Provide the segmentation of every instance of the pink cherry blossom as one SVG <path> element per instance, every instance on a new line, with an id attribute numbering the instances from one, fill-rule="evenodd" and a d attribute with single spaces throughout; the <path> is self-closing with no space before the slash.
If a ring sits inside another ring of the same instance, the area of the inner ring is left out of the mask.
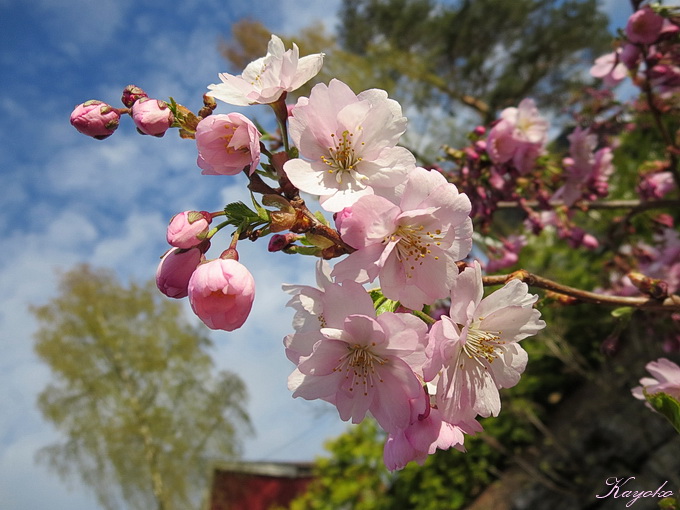
<path id="1" fill-rule="evenodd" d="M 668 193 L 675 188 L 675 183 L 672 172 L 668 171 L 662 171 L 647 174 L 642 176 L 641 181 L 638 187 L 638 192 L 646 199 L 659 199 L 664 197 Z"/>
<path id="2" fill-rule="evenodd" d="M 316 275 L 317 287 L 302 285 L 284 285 L 283 290 L 292 295 L 287 305 L 295 310 L 293 322 L 295 333 L 285 337 L 284 342 L 287 357 L 294 363 L 298 364 L 301 356 L 309 356 L 312 352 L 314 344 L 318 341 L 321 328 L 329 326 L 341 328 L 346 317 L 353 314 L 360 314 L 375 317 L 375 313 L 372 299 L 360 284 L 348 280 L 340 284 L 333 282 L 330 275 L 331 267 L 326 261 L 320 260 L 317 262 Z"/>
<path id="3" fill-rule="evenodd" d="M 407 149 L 395 146 L 407 127 L 399 103 L 388 98 L 385 91 L 374 89 L 355 95 L 348 86 L 339 80 L 333 79 L 328 86 L 320 83 L 313 88 L 309 98 L 300 98 L 290 119 L 290 134 L 301 155 L 285 163 L 284 170 L 291 182 L 301 191 L 320 196 L 321 207 L 332 212 L 336 212 L 353 203 L 361 196 L 372 194 L 374 188 L 393 188 L 405 179 L 408 171 L 415 167 L 415 158 Z"/>
<path id="4" fill-rule="evenodd" d="M 386 466 L 390 471 L 403 469 L 409 462 L 414 461 L 422 466 L 429 455 L 434 454 L 437 449 L 446 450 L 452 447 L 464 452 L 463 443 L 465 434 L 473 434 L 482 430 L 481 424 L 474 420 L 454 425 L 443 420 L 441 414 L 437 408 L 431 408 L 427 417 L 417 419 L 406 428 L 389 434 L 385 444 L 383 458 Z"/>
<path id="5" fill-rule="evenodd" d="M 355 314 L 347 316 L 340 328 L 328 326 L 320 329 L 316 342 L 310 355 L 301 357 L 297 369 L 290 375 L 288 384 L 294 395 L 308 400 L 322 399 L 332 403 L 337 407 L 341 419 L 359 423 L 370 412 L 382 428 L 389 432 L 404 429 L 426 410 L 426 402 L 421 380 L 417 375 L 423 368 L 427 329 L 425 323 L 411 314 L 386 312 L 377 317 Z"/>
<path id="6" fill-rule="evenodd" d="M 501 120 L 490 130 L 487 142 L 487 149 L 489 156 L 493 162 L 498 164 L 505 163 L 511 160 L 520 173 L 527 173 L 532 170 L 536 159 L 543 151 L 543 147 L 547 139 L 548 122 L 540 115 L 533 99 L 528 98 L 521 101 L 518 107 L 505 108 L 501 113 Z"/>
<path id="7" fill-rule="evenodd" d="M 168 226 L 166 236 L 167 242 L 173 246 L 184 249 L 188 249 L 196 246 L 205 240 L 212 220 L 210 213 L 204 211 L 200 212 L 196 211 L 185 211 L 174 215 Z"/>
<path id="8" fill-rule="evenodd" d="M 252 275 L 242 264 L 235 260 L 218 258 L 204 263 L 198 266 L 189 280 L 188 289 L 189 301 L 194 312 L 209 328 L 232 331 L 242 326 L 251 310 L 255 292 L 255 285 Z"/>
<path id="9" fill-rule="evenodd" d="M 510 235 L 508 238 L 501 239 L 501 247 L 489 246 L 489 260 L 486 262 L 485 269 L 487 273 L 492 273 L 511 266 L 517 263 L 519 259 L 519 253 L 523 247 L 527 245 L 527 240 L 525 236 Z"/>
<path id="10" fill-rule="evenodd" d="M 176 248 L 170 249 L 162 258 L 157 269 L 156 276 L 156 283 L 159 290 L 166 296 L 177 299 L 186 297 L 188 294 L 188 289 L 189 281 L 194 271 L 203 259 L 204 250 L 196 247 L 186 250 Z"/>
<path id="11" fill-rule="evenodd" d="M 599 57 L 595 60 L 595 64 L 590 68 L 590 74 L 595 78 L 603 79 L 603 84 L 607 87 L 613 87 L 627 77 L 628 70 L 621 57 L 621 48 L 615 52 L 609 53 Z"/>
<path id="12" fill-rule="evenodd" d="M 632 389 L 632 395 L 641 400 L 646 400 L 642 389 L 648 394 L 665 393 L 680 401 L 680 366 L 664 357 L 646 364 L 646 369 L 653 377 L 647 377 L 640 379 L 640 385 Z"/>
<path id="13" fill-rule="evenodd" d="M 649 6 L 645 6 L 630 16 L 626 26 L 625 31 L 628 40 L 634 43 L 649 44 L 655 43 L 658 38 L 664 24 L 664 18 L 655 12 Z"/>
<path id="14" fill-rule="evenodd" d="M 408 308 L 417 309 L 447 295 L 454 275 L 457 271 L 455 262 L 466 257 L 472 248 L 472 224 L 469 214 L 472 207 L 466 194 L 459 194 L 455 185 L 448 183 L 441 173 L 418 168 L 410 173 L 398 206 L 381 196 L 372 195 L 363 197 L 340 215 L 339 229 L 342 239 L 357 250 L 335 266 L 333 276 L 340 280 L 349 279 L 364 283 L 379 277 L 383 295 L 399 301 Z"/>
<path id="15" fill-rule="evenodd" d="M 555 200 L 561 199 L 569 207 L 582 198 L 589 198 L 590 193 L 596 196 L 605 196 L 608 188 L 608 180 L 614 170 L 612 164 L 613 154 L 608 146 L 595 151 L 597 144 L 597 137 L 588 130 L 577 127 L 572 134 L 567 137 L 570 142 L 570 157 L 564 159 L 563 163 L 565 172 L 565 184 L 551 197 Z"/>
<path id="16" fill-rule="evenodd" d="M 276 102 L 283 94 L 297 89 L 307 82 L 317 74 L 323 65 L 323 54 L 315 54 L 299 58 L 299 48 L 294 43 L 292 49 L 286 50 L 283 43 L 279 37 L 272 35 L 268 45 L 267 55 L 248 64 L 242 74 L 238 76 L 225 73 L 219 75 L 222 83 L 209 85 L 208 95 L 232 105 L 243 106 L 254 104 L 267 104 Z"/>
<path id="17" fill-rule="evenodd" d="M 120 115 L 117 109 L 101 101 L 95 100 L 90 100 L 75 107 L 70 117 L 71 124 L 81 133 L 96 139 L 102 140 L 108 137 L 115 132 L 119 125 Z"/>
<path id="18" fill-rule="evenodd" d="M 451 290 L 451 304 L 449 316 L 444 316 L 431 327 L 429 349 L 433 350 L 424 369 L 425 381 L 437 379 L 437 403 L 445 421 L 455 423 L 471 419 L 478 415 L 485 417 L 498 415 L 501 406 L 498 389 L 514 386 L 518 382 L 527 362 L 527 355 L 517 342 L 535 334 L 546 326 L 540 318 L 540 312 L 532 307 L 539 296 L 530 294 L 526 284 L 518 280 L 511 280 L 504 287 L 484 298 L 480 264 L 475 262 L 472 267 L 468 267 L 455 278 Z"/>
<path id="19" fill-rule="evenodd" d="M 134 122 L 139 132 L 143 134 L 162 137 L 172 125 L 174 121 L 174 116 L 168 105 L 164 101 L 143 97 L 134 103 L 131 110 L 131 114 Z"/>
<path id="20" fill-rule="evenodd" d="M 249 174 L 254 173 L 260 161 L 260 139 L 261 135 L 254 124 L 246 117 L 238 113 L 211 115 L 200 121 L 196 129 L 196 142 L 199 154 L 197 163 L 205 175 L 236 175 L 249 166 Z"/>

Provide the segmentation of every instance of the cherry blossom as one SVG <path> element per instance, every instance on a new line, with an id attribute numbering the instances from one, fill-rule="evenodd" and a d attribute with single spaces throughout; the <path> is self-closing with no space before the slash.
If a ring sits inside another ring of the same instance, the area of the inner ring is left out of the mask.
<path id="1" fill-rule="evenodd" d="M 653 377 L 645 377 L 640 380 L 640 385 L 632 389 L 632 395 L 641 400 L 646 400 L 642 389 L 648 394 L 654 394 L 662 392 L 667 394 L 680 401 L 680 366 L 664 357 L 646 364 L 646 369 Z"/>
<path id="2" fill-rule="evenodd" d="M 547 139 L 548 122 L 540 115 L 534 101 L 528 98 L 521 101 L 518 107 L 511 107 L 504 109 L 501 113 L 501 120 L 490 130 L 487 142 L 487 152 L 494 163 L 505 163 L 511 160 L 517 169 L 523 174 L 531 171 L 536 159 L 542 152 Z"/>
<path id="3" fill-rule="evenodd" d="M 308 399 L 323 399 L 335 405 L 342 420 L 360 423 L 370 411 L 382 428 L 389 432 L 404 429 L 426 410 L 426 402 L 421 380 L 417 375 L 425 361 L 424 351 L 427 340 L 427 328 L 424 322 L 410 314 L 386 312 L 376 317 L 373 311 L 371 315 L 350 314 L 338 325 L 338 317 L 326 316 L 327 326 L 320 329 L 311 354 L 300 357 L 298 367 L 289 377 L 288 385 L 294 396 Z"/>
<path id="4" fill-rule="evenodd" d="M 223 83 L 208 85 L 209 95 L 232 105 L 243 106 L 254 104 L 267 104 L 276 102 L 283 94 L 297 89 L 307 82 L 319 72 L 323 63 L 323 54 L 314 54 L 299 58 L 299 48 L 294 43 L 292 49 L 286 50 L 283 43 L 279 37 L 272 35 L 268 45 L 267 55 L 248 64 L 241 75 L 237 76 L 226 73 L 218 74 Z"/>
<path id="5" fill-rule="evenodd" d="M 385 444 L 383 457 L 386 467 L 390 470 L 399 470 L 406 466 L 409 462 L 414 461 L 421 465 L 423 465 L 428 456 L 435 453 L 436 449 L 445 450 L 454 447 L 459 450 L 464 451 L 463 445 L 465 433 L 472 434 L 482 430 L 481 425 L 473 420 L 463 426 L 453 425 L 443 420 L 441 414 L 437 408 L 431 408 L 428 416 L 413 422 L 408 427 L 389 434 Z"/>
<path id="6" fill-rule="evenodd" d="M 664 24 L 664 18 L 655 12 L 649 6 L 645 6 L 630 16 L 625 29 L 626 36 L 631 42 L 645 44 L 653 44 L 657 39 L 661 31 Z"/>
<path id="7" fill-rule="evenodd" d="M 595 78 L 602 79 L 605 86 L 609 87 L 613 87 L 626 78 L 628 71 L 627 67 L 622 60 L 620 48 L 616 52 L 612 52 L 601 56 L 596 59 L 594 64 L 590 70 L 590 74 Z"/>
<path id="8" fill-rule="evenodd" d="M 554 193 L 553 200 L 562 199 L 566 205 L 570 206 L 583 197 L 590 198 L 589 195 L 600 196 L 605 196 L 608 188 L 607 182 L 614 169 L 612 165 L 613 154 L 610 147 L 604 147 L 596 151 L 597 137 L 588 130 L 577 127 L 568 138 L 570 142 L 570 157 L 563 160 L 566 177 L 564 185 Z"/>
<path id="9" fill-rule="evenodd" d="M 204 175 L 235 175 L 241 172 L 244 168 L 249 167 L 249 174 L 253 173 L 259 164 L 261 155 L 260 150 L 260 134 L 255 125 L 246 117 L 238 113 L 232 113 L 209 116 L 198 123 L 195 136 L 199 154 L 197 164 L 202 170 Z"/>
<path id="10" fill-rule="evenodd" d="M 331 325 L 341 326 L 347 316 L 354 314 L 362 314 L 371 316 L 375 314 L 372 300 L 361 284 L 349 280 L 339 284 L 334 282 L 330 276 L 331 268 L 326 261 L 318 260 L 316 270 L 316 277 L 317 287 L 302 285 L 284 285 L 283 290 L 292 295 L 287 305 L 295 310 L 293 322 L 295 333 L 284 337 L 284 343 L 287 357 L 294 363 L 299 363 L 300 357 L 310 355 L 316 342 L 319 338 L 321 328 Z"/>
<path id="11" fill-rule="evenodd" d="M 457 269 L 455 263 L 468 255 L 472 246 L 472 223 L 469 215 L 471 207 L 468 197 L 461 193 L 438 172 L 417 168 L 410 174 L 398 206 L 383 197 L 374 195 L 362 197 L 351 207 L 344 210 L 335 220 L 344 241 L 357 250 L 335 266 L 332 274 L 339 280 L 349 279 L 361 282 L 372 281 L 379 276 L 383 295 L 399 301 L 408 308 L 417 309 L 447 295 Z"/>
<path id="12" fill-rule="evenodd" d="M 406 120 L 398 103 L 388 98 L 386 91 L 375 89 L 367 90 L 356 96 L 344 82 L 334 79 L 328 85 L 318 84 L 312 90 L 309 98 L 300 98 L 289 121 L 291 138 L 299 150 L 300 156 L 285 163 L 284 170 L 291 182 L 302 191 L 319 196 L 322 207 L 330 212 L 337 212 L 355 202 L 359 197 L 373 193 L 373 188 L 393 188 L 405 179 L 408 171 L 415 167 L 415 158 L 407 149 L 395 146 L 406 128 Z"/>
<path id="13" fill-rule="evenodd" d="M 527 355 L 517 342 L 535 334 L 545 327 L 545 322 L 540 319 L 540 312 L 532 307 L 539 296 L 529 294 L 527 284 L 518 280 L 511 280 L 504 287 L 484 298 L 480 264 L 476 262 L 455 277 L 451 290 L 451 304 L 449 316 L 444 316 L 431 327 L 429 349 L 433 350 L 424 371 L 425 379 L 429 381 L 438 376 L 437 387 L 437 402 L 445 420 L 454 423 L 471 419 L 478 415 L 485 417 L 498 415 L 501 406 L 498 389 L 514 386 L 518 382 L 527 362 Z"/>
<path id="14" fill-rule="evenodd" d="M 675 188 L 675 183 L 672 172 L 668 171 L 661 171 L 643 175 L 638 187 L 638 191 L 645 199 L 650 200 L 659 199 L 663 197 Z"/>

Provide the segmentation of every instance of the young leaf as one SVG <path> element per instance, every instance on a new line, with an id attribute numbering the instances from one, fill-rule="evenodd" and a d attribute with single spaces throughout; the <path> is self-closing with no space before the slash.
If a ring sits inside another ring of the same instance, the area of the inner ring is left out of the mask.
<path id="1" fill-rule="evenodd" d="M 680 432 L 680 402 L 668 394 L 663 392 L 652 394 L 644 393 L 647 400 L 654 409 L 668 419 L 674 427 L 679 434 Z"/>

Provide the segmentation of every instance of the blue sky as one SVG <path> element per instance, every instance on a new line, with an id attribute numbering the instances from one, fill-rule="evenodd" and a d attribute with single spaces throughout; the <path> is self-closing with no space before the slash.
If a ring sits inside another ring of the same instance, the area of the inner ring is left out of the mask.
<path id="1" fill-rule="evenodd" d="M 217 51 L 219 36 L 228 38 L 230 24 L 244 17 L 260 19 L 273 31 L 288 35 L 316 20 L 333 30 L 339 0 L 277 0 L 176 2 L 117 0 L 34 0 L 30 2 L 0 1 L 0 74 L 2 84 L 0 126 L 3 144 L 0 154 L 0 232 L 5 263 L 0 266 L 0 500 L 4 510 L 92 510 L 99 507 L 87 490 L 75 482 L 70 490 L 47 468 L 34 462 L 35 451 L 59 439 L 54 429 L 40 418 L 34 399 L 51 378 L 48 369 L 37 360 L 32 350 L 34 327 L 28 304 L 41 304 L 55 294 L 56 274 L 81 262 L 113 268 L 122 279 L 146 281 L 153 276 L 160 255 L 165 251 L 165 229 L 170 216 L 185 209 L 218 210 L 228 202 L 245 198 L 243 178 L 200 176 L 193 142 L 180 140 L 174 132 L 161 139 L 138 136 L 129 122 L 124 122 L 114 136 L 102 142 L 80 135 L 68 124 L 69 115 L 75 104 L 94 98 L 117 105 L 124 85 L 135 83 L 162 100 L 169 96 L 197 111 L 202 95 L 227 67 Z M 304 401 L 291 399 L 285 380 L 292 367 L 284 355 L 280 339 L 290 330 L 291 311 L 283 307 L 287 297 L 279 290 L 281 282 L 308 283 L 313 280 L 313 260 L 266 253 L 266 243 L 240 244 L 241 257 L 258 282 L 256 303 L 249 321 L 238 332 L 214 334 L 216 364 L 235 371 L 246 380 L 250 394 L 249 409 L 257 434 L 245 443 L 245 458 L 255 460 L 310 460 L 322 451 L 322 441 L 345 430 L 335 411 Z M 630 10 L 623 0 L 603 0 L 603 5 L 624 22 Z M 263 120 L 270 112 L 264 107 L 253 107 L 248 113 Z M 222 104 L 218 111 L 226 114 L 232 109 Z"/>

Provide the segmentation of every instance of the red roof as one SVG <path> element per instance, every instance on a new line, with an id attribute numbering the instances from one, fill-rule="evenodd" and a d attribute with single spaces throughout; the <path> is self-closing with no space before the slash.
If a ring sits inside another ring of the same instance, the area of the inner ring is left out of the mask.
<path id="1" fill-rule="evenodd" d="M 273 506 L 280 506 L 285 507 L 297 496 L 303 493 L 313 478 L 311 471 L 312 463 L 285 463 L 242 462 L 222 465 L 214 470 L 209 506 L 209 510 L 268 510 Z"/>

